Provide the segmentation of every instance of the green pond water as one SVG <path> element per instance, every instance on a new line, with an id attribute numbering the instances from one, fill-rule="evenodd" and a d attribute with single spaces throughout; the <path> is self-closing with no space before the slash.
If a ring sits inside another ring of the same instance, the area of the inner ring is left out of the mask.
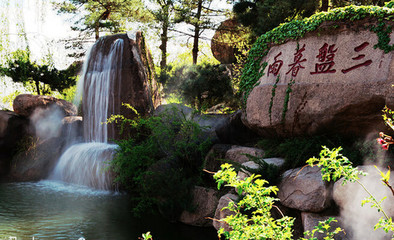
<path id="1" fill-rule="evenodd" d="M 48 239 L 63 239 L 76 240 L 80 239 L 93 240 L 109 239 L 114 240 L 126 240 L 138 239 L 142 234 L 150 230 L 155 240 L 212 240 L 217 239 L 215 230 L 211 228 L 200 228 L 192 227 L 181 224 L 171 224 L 162 219 L 151 217 L 144 219 L 133 218 L 130 212 L 127 195 L 104 191 L 99 191 L 55 181 L 42 181 L 31 183 L 6 183 L 0 184 L 0 239 L 15 240 Z"/>

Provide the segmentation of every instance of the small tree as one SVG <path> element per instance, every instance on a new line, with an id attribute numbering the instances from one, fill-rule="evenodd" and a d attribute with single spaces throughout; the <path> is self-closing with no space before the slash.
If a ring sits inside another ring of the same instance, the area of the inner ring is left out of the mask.
<path id="1" fill-rule="evenodd" d="M 59 70 L 52 66 L 47 64 L 39 65 L 35 62 L 30 60 L 30 52 L 23 50 L 18 50 L 12 53 L 11 52 L 11 57 L 7 60 L 4 66 L 0 66 L 0 75 L 10 77 L 15 82 L 20 82 L 25 85 L 31 83 L 35 85 L 36 91 L 38 95 L 43 94 L 48 94 L 52 90 L 56 90 L 60 92 L 76 83 L 76 78 L 73 73 L 71 69 L 63 70 Z"/>

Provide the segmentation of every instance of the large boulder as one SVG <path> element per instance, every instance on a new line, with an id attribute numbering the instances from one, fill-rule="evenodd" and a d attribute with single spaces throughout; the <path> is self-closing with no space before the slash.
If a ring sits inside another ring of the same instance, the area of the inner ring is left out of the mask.
<path id="1" fill-rule="evenodd" d="M 235 63 L 237 59 L 235 55 L 238 51 L 234 44 L 242 33 L 241 31 L 241 27 L 235 19 L 228 19 L 221 23 L 221 24 L 216 31 L 212 39 L 211 44 L 211 50 L 215 58 L 223 64 L 230 64 Z"/>
<path id="2" fill-rule="evenodd" d="M 20 146 L 21 142 L 23 138 L 28 136 L 31 132 L 29 125 L 29 120 L 26 118 L 18 115 L 13 112 L 0 110 L 0 177 L 1 177 L 8 173 L 10 167 L 10 163 L 13 156 L 16 152 Z"/>
<path id="3" fill-rule="evenodd" d="M 266 62 L 266 67 L 261 69 L 264 74 L 249 95 L 243 120 L 245 124 L 262 135 L 269 136 L 307 135 L 337 132 L 346 135 L 364 136 L 373 131 L 378 131 L 384 128 L 381 112 L 384 106 L 394 107 L 394 92 L 392 86 L 394 82 L 394 64 L 393 51 L 386 53 L 380 49 L 375 47 L 378 42 L 378 35 L 365 27 L 377 22 L 366 18 L 364 21 L 324 23 L 317 31 L 306 34 L 303 38 L 296 41 L 288 41 L 280 45 L 272 45 L 268 53 L 262 60 L 262 67 Z M 394 26 L 393 21 L 387 21 L 387 25 Z M 393 31 L 390 39 L 394 39 Z"/>
<path id="4" fill-rule="evenodd" d="M 35 110 L 40 108 L 42 109 L 46 109 L 50 107 L 55 107 L 61 110 L 65 116 L 73 116 L 77 114 L 77 110 L 76 106 L 71 103 L 64 100 L 49 96 L 39 95 L 25 94 L 21 94 L 16 97 L 13 102 L 13 108 L 16 113 L 21 116 L 29 117 L 33 114 Z"/>
<path id="5" fill-rule="evenodd" d="M 347 182 L 346 184 L 343 184 L 343 179 L 341 179 L 335 183 L 333 189 L 333 198 L 335 202 L 340 208 L 341 217 L 344 221 L 345 225 L 344 226 L 350 229 L 354 235 L 354 239 L 391 239 L 391 234 L 387 234 L 381 229 L 374 230 L 374 225 L 378 223 L 380 217 L 384 217 L 383 214 L 378 212 L 376 208 L 371 208 L 371 204 L 367 204 L 361 207 L 361 202 L 369 196 L 362 186 L 356 183 Z M 367 173 L 367 176 L 361 176 L 359 181 L 372 193 L 375 198 L 379 201 L 385 197 L 388 197 L 383 202 L 383 208 L 390 217 L 394 217 L 394 206 L 393 195 L 389 188 L 380 181 L 381 177 L 378 170 L 373 166 L 360 166 L 359 169 Z M 389 184 L 394 187 L 394 179 L 390 178 Z M 380 168 L 380 170 L 386 173 L 389 170 Z"/>
<path id="6" fill-rule="evenodd" d="M 214 216 L 219 200 L 217 194 L 219 193 L 215 190 L 202 187 L 196 186 L 193 191 L 193 205 L 197 208 L 193 212 L 183 211 L 180 217 L 180 222 L 190 225 L 194 226 L 205 227 L 212 227 L 212 219 Z"/>
<path id="7" fill-rule="evenodd" d="M 324 181 L 322 179 L 320 168 L 307 166 L 307 167 L 288 170 L 282 176 L 282 180 L 279 186 L 278 196 L 282 204 L 287 207 L 307 212 L 320 212 L 326 209 L 330 204 L 332 199 L 330 186 Z"/>

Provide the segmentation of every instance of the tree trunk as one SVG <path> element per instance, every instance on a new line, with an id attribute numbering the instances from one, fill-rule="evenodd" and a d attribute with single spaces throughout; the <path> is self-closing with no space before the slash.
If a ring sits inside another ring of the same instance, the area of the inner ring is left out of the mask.
<path id="1" fill-rule="evenodd" d="M 34 80 L 36 86 L 37 94 L 40 95 L 41 95 L 40 90 L 39 81 L 38 80 Z"/>
<path id="2" fill-rule="evenodd" d="M 169 6 L 166 6 L 163 8 L 163 12 L 165 16 L 164 18 L 165 18 L 162 25 L 161 44 L 159 48 L 160 48 L 161 52 L 161 56 L 160 67 L 161 71 L 164 71 L 166 67 L 167 63 L 166 59 L 167 57 L 167 47 L 168 37 L 169 19 Z"/>
<path id="3" fill-rule="evenodd" d="M 99 38 L 99 28 L 100 22 L 99 21 L 101 20 L 97 20 L 95 23 L 95 40 L 97 41 Z"/>
<path id="4" fill-rule="evenodd" d="M 328 11 L 329 5 L 329 0 L 322 0 L 321 12 L 322 11 Z"/>
<path id="5" fill-rule="evenodd" d="M 194 65 L 197 64 L 198 53 L 199 49 L 199 43 L 200 27 L 200 23 L 199 23 L 201 16 L 202 8 L 202 4 L 203 0 L 198 0 L 198 5 L 197 9 L 196 20 L 197 20 L 195 26 L 194 37 L 192 53 L 193 57 L 193 63 Z"/>

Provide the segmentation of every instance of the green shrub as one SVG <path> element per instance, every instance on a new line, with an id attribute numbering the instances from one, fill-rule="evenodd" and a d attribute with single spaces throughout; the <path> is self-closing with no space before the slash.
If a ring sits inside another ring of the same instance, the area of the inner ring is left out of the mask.
<path id="1" fill-rule="evenodd" d="M 123 188 L 130 193 L 132 203 L 134 207 L 133 214 L 138 215 L 147 211 L 157 209 L 166 217 L 174 220 L 183 209 L 191 209 L 191 188 L 200 181 L 203 159 L 211 144 L 209 139 L 203 139 L 203 129 L 196 123 L 174 109 L 172 109 L 157 116 L 146 118 L 138 118 L 134 120 L 126 119 L 122 119 L 134 129 L 134 134 L 131 138 L 118 141 L 119 148 L 115 157 L 111 163 L 113 171 L 116 173 L 116 182 L 120 183 Z"/>
<path id="2" fill-rule="evenodd" d="M 190 66 L 184 65 L 175 67 L 171 66 L 168 66 L 168 70 L 160 75 L 160 80 L 164 85 L 164 92 L 168 95 L 172 93 L 179 94 L 187 105 L 189 104 L 199 110 L 204 110 L 221 103 L 234 104 L 235 100 L 232 87 L 231 80 L 224 67 L 220 65 L 203 64 L 201 65 L 194 65 Z"/>

